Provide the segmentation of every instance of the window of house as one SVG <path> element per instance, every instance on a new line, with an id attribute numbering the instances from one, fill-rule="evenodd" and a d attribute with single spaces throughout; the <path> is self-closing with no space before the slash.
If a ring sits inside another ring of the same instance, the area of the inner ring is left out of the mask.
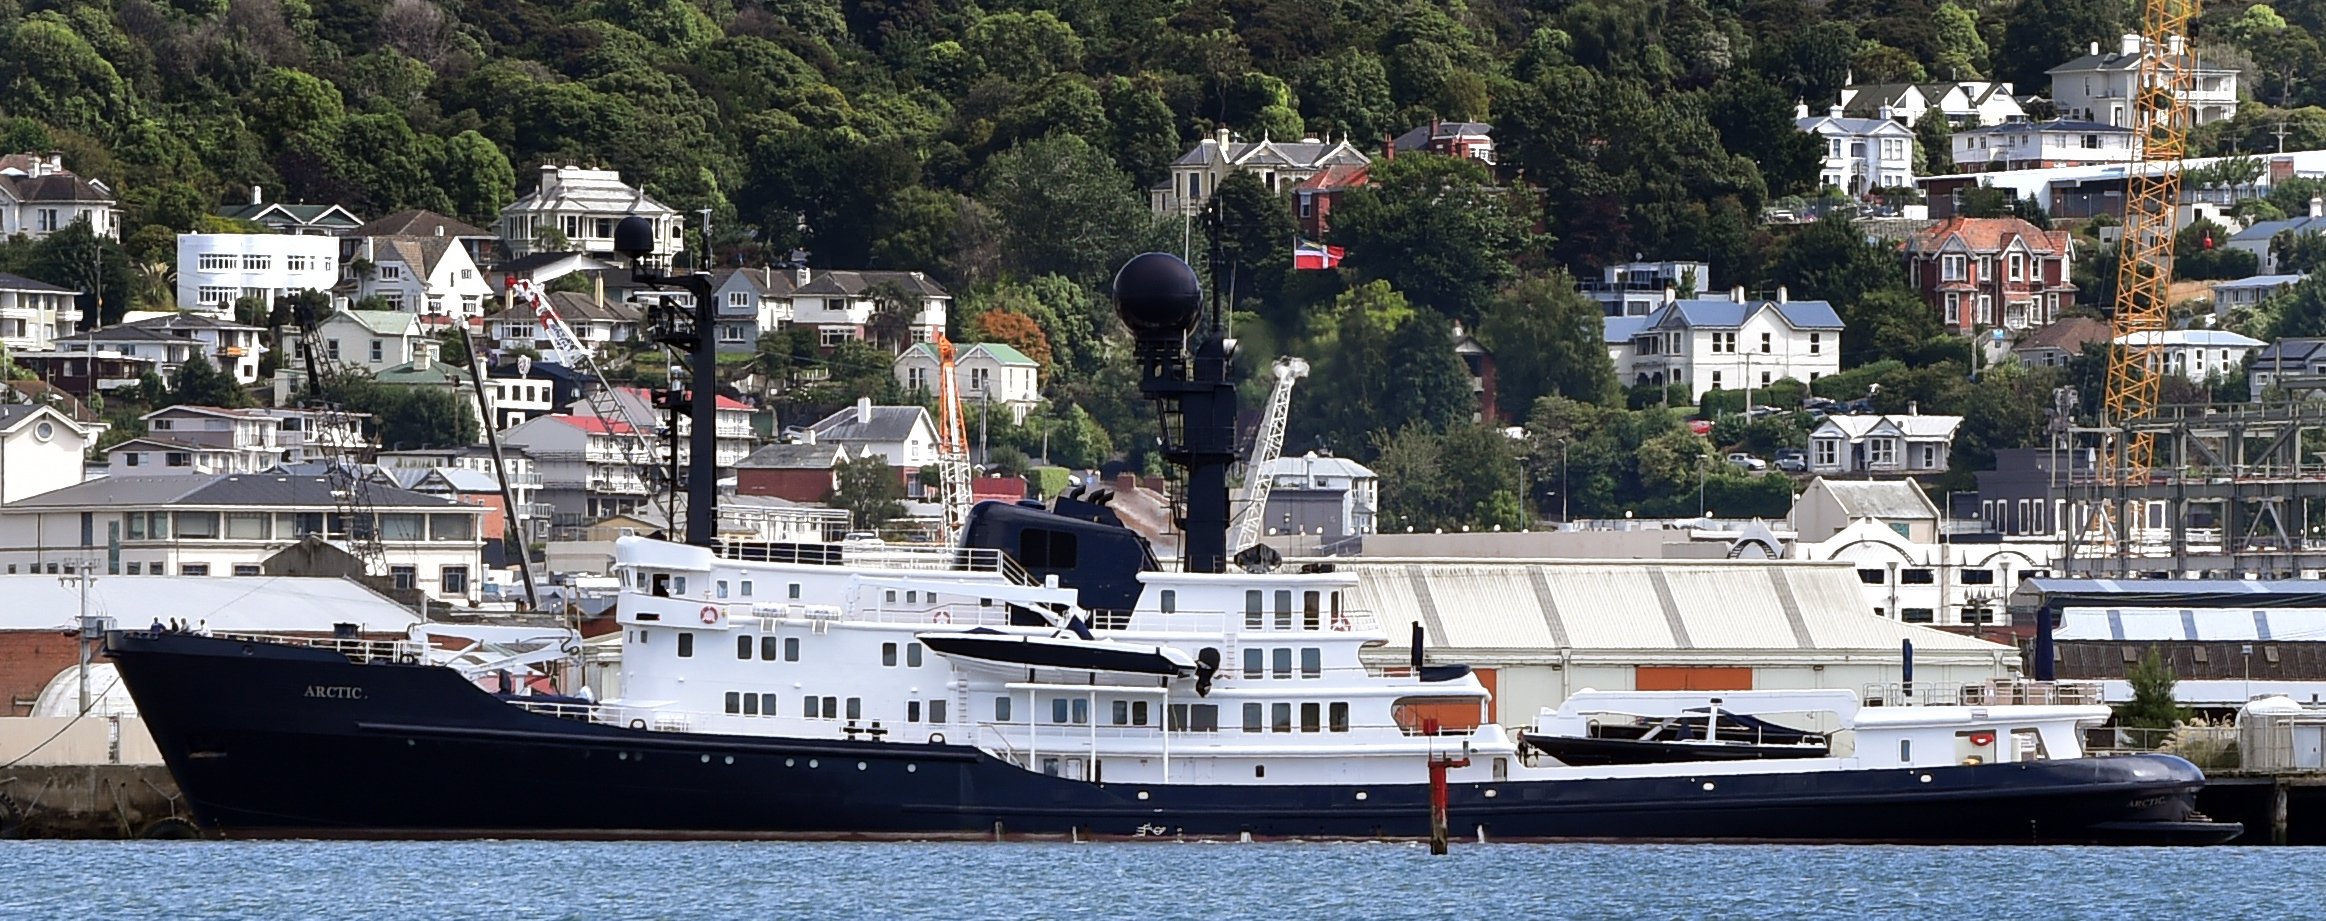
<path id="1" fill-rule="evenodd" d="M 377 339 L 372 339 L 369 343 L 369 360 L 374 363 L 382 362 L 384 358 L 384 345 L 382 341 Z"/>
<path id="2" fill-rule="evenodd" d="M 1869 465 L 1888 465 L 1896 463 L 1896 439 L 1884 438 L 1877 438 L 1866 441 L 1868 459 Z"/>
<path id="3" fill-rule="evenodd" d="M 1993 570 L 1965 568 L 1960 572 L 1961 582 L 1966 585 L 1990 585 L 1996 583 L 1996 574 Z"/>
<path id="4" fill-rule="evenodd" d="M 233 564 L 232 575 L 240 577 L 253 577 L 261 575 L 261 567 L 257 564 Z"/>
<path id="5" fill-rule="evenodd" d="M 125 452 L 121 455 L 124 459 L 124 466 L 133 467 L 139 466 L 140 459 L 143 453 L 139 452 Z"/>
<path id="6" fill-rule="evenodd" d="M 1887 574 L 1885 570 L 1881 569 L 1860 568 L 1856 571 L 1862 584 L 1873 585 L 1885 585 L 1887 581 Z"/>
<path id="7" fill-rule="evenodd" d="M 2025 281 L 2025 255 L 2018 253 L 2013 253 L 2008 255 L 2008 280 L 2013 281 Z"/>
<path id="8" fill-rule="evenodd" d="M 180 565 L 180 574 L 186 576 L 209 576 L 211 567 L 205 563 L 190 563 Z"/>
<path id="9" fill-rule="evenodd" d="M 230 303 L 240 295 L 240 289 L 236 287 L 225 287 L 203 286 L 198 288 L 197 302 L 206 305 L 221 305 Z"/>
<path id="10" fill-rule="evenodd" d="M 1984 325 L 1991 325 L 1993 321 L 1992 299 L 1990 295 L 1980 293 L 1977 297 L 1977 323 Z"/>
<path id="11" fill-rule="evenodd" d="M 246 254 L 241 257 L 241 266 L 244 271 L 266 271 L 271 269 L 272 260 L 270 256 L 255 254 Z"/>
<path id="12" fill-rule="evenodd" d="M 1773 337 L 1771 333 L 1764 332 L 1760 334 L 1760 352 L 1764 354 L 1772 353 L 1773 349 Z"/>
<path id="13" fill-rule="evenodd" d="M 198 269 L 204 271 L 232 271 L 236 265 L 236 258 L 233 254 L 211 253 L 205 253 L 198 256 Z"/>
<path id="14" fill-rule="evenodd" d="M 1940 256 L 1941 281 L 1965 281 L 1966 269 L 1966 257 L 1959 254 L 1950 254 Z"/>
<path id="15" fill-rule="evenodd" d="M 842 326 L 824 326 L 819 329 L 820 343 L 826 347 L 833 347 L 845 342 L 855 339 L 854 328 Z"/>
<path id="16" fill-rule="evenodd" d="M 392 264 L 382 264 L 377 266 L 378 276 L 382 281 L 397 281 L 403 278 L 403 267 L 400 265 Z"/>
<path id="17" fill-rule="evenodd" d="M 1931 568 L 1908 568 L 1900 570 L 1900 584 L 1934 584 L 1934 573 Z"/>
<path id="18" fill-rule="evenodd" d="M 1711 372 L 1710 379 L 1710 385 L 1711 389 L 1718 390 L 1723 388 L 1723 379 L 1722 372 L 1716 370 Z"/>
<path id="19" fill-rule="evenodd" d="M 136 561 L 126 562 L 126 574 L 131 575 L 140 575 L 142 571 L 142 564 Z M 11 574 L 16 572 L 15 566 L 11 565 L 7 571 Z"/>
<path id="20" fill-rule="evenodd" d="M 263 540 L 268 538 L 272 516 L 264 512 L 255 513 L 237 512 L 227 514 L 225 518 L 225 536 L 230 539 L 243 540 Z"/>
<path id="21" fill-rule="evenodd" d="M 219 536 L 219 512 L 178 512 L 176 520 L 179 538 L 214 539 Z"/>
<path id="22" fill-rule="evenodd" d="M 1900 619 L 1907 623 L 1929 624 L 1935 622 L 1935 613 L 1933 608 L 1903 607 L 1900 610 Z"/>
<path id="23" fill-rule="evenodd" d="M 327 339 L 325 342 L 325 352 L 327 358 L 335 360 L 341 358 L 341 350 L 340 341 L 336 339 Z"/>
<path id="24" fill-rule="evenodd" d="M 440 569 L 440 585 L 442 594 L 451 595 L 465 595 L 468 589 L 469 579 L 468 567 L 464 565 L 458 566 L 445 566 Z"/>

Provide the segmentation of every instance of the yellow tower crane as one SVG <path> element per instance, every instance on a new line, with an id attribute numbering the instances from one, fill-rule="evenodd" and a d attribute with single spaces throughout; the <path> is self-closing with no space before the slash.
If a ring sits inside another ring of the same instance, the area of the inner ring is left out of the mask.
<path id="1" fill-rule="evenodd" d="M 2167 324 L 2181 181 L 2181 163 L 2192 118 L 2187 100 L 2194 87 L 2194 58 L 2187 37 L 2199 0 L 2142 0 L 2141 33 L 2146 50 L 2139 63 L 2132 109 L 2138 155 L 2128 169 L 2112 327 L 2113 338 L 2121 345 L 2111 351 L 2105 387 L 2102 426 L 2107 432 L 2100 474 L 2103 484 L 2126 486 L 2147 483 L 2155 460 L 2155 444 L 2150 434 L 2130 432 L 2128 426 L 2158 408 L 2164 366 L 2161 335 Z M 2121 489 L 2094 509 L 2104 533 L 2121 548 L 2129 548 L 2131 524 Z"/>

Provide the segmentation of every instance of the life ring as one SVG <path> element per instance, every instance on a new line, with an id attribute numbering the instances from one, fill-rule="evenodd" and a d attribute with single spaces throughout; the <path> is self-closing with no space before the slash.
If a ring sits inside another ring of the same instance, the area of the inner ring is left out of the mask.
<path id="1" fill-rule="evenodd" d="M 700 616 L 702 623 L 707 625 L 716 623 L 719 616 L 719 611 L 715 606 L 707 605 L 701 609 Z"/>
<path id="2" fill-rule="evenodd" d="M 931 613 L 931 622 L 939 624 L 950 624 L 952 620 L 948 611 L 941 610 Z"/>
<path id="3" fill-rule="evenodd" d="M 636 730 L 644 730 L 646 727 L 646 720 L 635 718 L 629 721 L 629 728 Z"/>
<path id="4" fill-rule="evenodd" d="M 946 740 L 944 734 L 940 733 L 931 733 L 928 740 L 930 744 L 939 745 L 945 744 Z"/>
<path id="5" fill-rule="evenodd" d="M 1350 619 L 1344 612 L 1335 611 L 1331 619 L 1331 630 L 1347 632 L 1353 628 Z"/>

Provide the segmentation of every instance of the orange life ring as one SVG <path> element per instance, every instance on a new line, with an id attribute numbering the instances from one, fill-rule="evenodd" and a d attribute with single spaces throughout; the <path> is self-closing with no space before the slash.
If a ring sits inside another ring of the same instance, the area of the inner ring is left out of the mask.
<path id="1" fill-rule="evenodd" d="M 719 616 L 719 610 L 714 606 L 706 605 L 701 610 L 700 615 L 702 623 L 707 625 L 716 623 Z"/>
<path id="2" fill-rule="evenodd" d="M 939 624 L 950 624 L 952 621 L 949 612 L 943 610 L 939 610 L 931 613 L 931 622 Z"/>

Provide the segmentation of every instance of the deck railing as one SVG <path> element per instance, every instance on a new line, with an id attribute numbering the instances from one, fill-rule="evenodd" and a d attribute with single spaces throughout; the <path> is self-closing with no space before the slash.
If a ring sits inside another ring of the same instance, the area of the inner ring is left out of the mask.
<path id="1" fill-rule="evenodd" d="M 1989 706 L 2012 705 L 2087 705 L 2104 703 L 2101 684 L 2094 682 L 2070 682 L 1998 679 L 1976 683 L 1942 682 L 1883 682 L 1864 685 L 1861 696 L 1866 706 Z"/>
<path id="2" fill-rule="evenodd" d="M 307 637 L 273 634 L 259 634 L 216 632 L 207 635 L 215 638 L 315 648 L 340 653 L 355 663 L 385 662 L 414 663 L 421 661 L 423 648 L 420 644 L 405 640 L 385 640 L 333 637 Z"/>

